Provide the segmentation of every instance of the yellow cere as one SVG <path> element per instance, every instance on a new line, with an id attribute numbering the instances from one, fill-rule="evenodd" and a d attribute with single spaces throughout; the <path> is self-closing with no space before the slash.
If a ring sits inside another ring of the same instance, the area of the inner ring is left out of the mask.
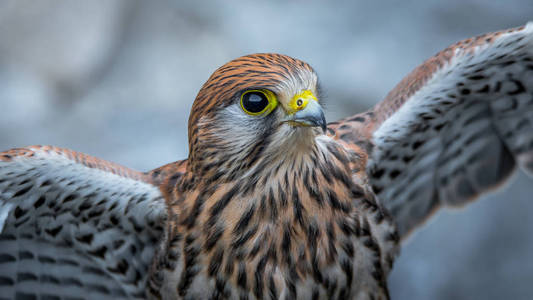
<path id="1" fill-rule="evenodd" d="M 289 109 L 291 114 L 301 110 L 305 108 L 310 100 L 318 101 L 316 97 L 314 95 L 310 90 L 303 90 L 295 95 L 289 103 Z"/>
<path id="2" fill-rule="evenodd" d="M 247 114 L 255 116 L 264 114 L 268 114 L 277 107 L 278 102 L 275 94 L 269 90 L 263 89 L 259 90 L 249 90 L 245 92 L 241 95 L 241 102 L 240 100 L 241 107 Z M 257 92 L 261 93 L 266 96 L 267 100 L 268 100 L 268 104 L 262 111 L 254 113 L 249 111 L 243 106 L 242 101 L 244 95 L 251 92 Z"/>

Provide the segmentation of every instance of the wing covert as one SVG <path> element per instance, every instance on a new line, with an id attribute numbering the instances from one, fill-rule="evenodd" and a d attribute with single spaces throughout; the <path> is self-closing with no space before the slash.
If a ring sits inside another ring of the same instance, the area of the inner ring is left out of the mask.
<path id="1" fill-rule="evenodd" d="M 158 188 L 150 183 L 146 175 L 109 162 L 69 150 L 46 146 L 33 146 L 0 153 L 0 297 L 14 298 L 76 298 L 85 297 L 94 299 L 143 298 L 148 269 L 166 218 L 165 202 Z"/>
<path id="2" fill-rule="evenodd" d="M 530 175 L 533 174 L 533 22 L 522 27 L 480 36 L 457 43 L 439 53 L 418 67 L 398 84 L 385 99 L 368 112 L 333 123 L 330 127 L 330 134 L 350 148 L 367 142 L 366 150 L 369 154 L 366 171 L 375 193 L 396 219 L 402 237 L 428 217 L 434 210 L 443 205 L 461 205 L 500 185 L 510 176 L 517 165 Z"/>

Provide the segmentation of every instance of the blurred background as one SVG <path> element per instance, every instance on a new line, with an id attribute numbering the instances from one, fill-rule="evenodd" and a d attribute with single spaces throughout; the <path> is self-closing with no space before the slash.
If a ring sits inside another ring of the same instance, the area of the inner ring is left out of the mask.
<path id="1" fill-rule="evenodd" d="M 476 0 L 370 2 L 362 1 L 317 2 L 313 1 L 266 1 L 254 4 L 250 1 L 136 1 L 132 0 L 54 1 L 2 0 L 0 4 L 0 150 L 35 144 L 49 144 L 73 149 L 144 171 L 187 156 L 187 120 L 192 102 L 201 85 L 216 68 L 233 58 L 254 52 L 277 52 L 294 56 L 310 63 L 319 74 L 326 94 L 327 116 L 329 121 L 365 110 L 381 99 L 403 76 L 424 60 L 454 42 L 482 33 L 522 25 L 533 18 L 533 0 L 486 1 Z M 510 185 L 460 211 L 441 211 L 406 243 L 389 278 L 392 299 L 533 299 L 533 218 L 528 217 L 533 210 L 531 182 L 521 172 Z"/>

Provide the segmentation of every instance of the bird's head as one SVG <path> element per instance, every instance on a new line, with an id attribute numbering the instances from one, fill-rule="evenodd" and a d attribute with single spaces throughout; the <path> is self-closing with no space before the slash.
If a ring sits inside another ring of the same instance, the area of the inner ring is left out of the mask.
<path id="1" fill-rule="evenodd" d="M 284 55 L 276 54 L 253 54 L 232 60 L 215 71 L 200 90 L 192 107 L 189 123 L 189 160 L 192 164 L 205 169 L 226 164 L 236 166 L 241 169 L 249 168 L 262 156 L 286 156 L 312 150 L 316 136 L 323 134 L 326 128 L 326 121 L 319 100 L 317 75 L 307 63 Z"/>

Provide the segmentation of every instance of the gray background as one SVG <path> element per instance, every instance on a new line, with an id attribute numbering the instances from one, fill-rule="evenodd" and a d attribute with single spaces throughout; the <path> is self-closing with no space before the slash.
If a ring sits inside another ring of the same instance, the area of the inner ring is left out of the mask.
<path id="1" fill-rule="evenodd" d="M 252 0 L 203 2 L 199 1 L 37 1 L 3 0 L 0 4 L 0 149 L 36 144 L 49 144 L 75 149 L 140 170 L 147 170 L 187 156 L 186 125 L 190 107 L 197 91 L 213 70 L 230 59 L 253 52 L 278 52 L 297 57 L 310 63 L 318 72 L 326 92 L 327 116 L 329 121 L 365 110 L 384 97 L 393 86 L 416 65 L 453 42 L 484 32 L 522 25 L 533 18 L 533 0 L 509 0 L 489 3 L 481 0 L 369 2 L 365 1 L 324 2 L 306 1 L 272 1 L 252 4 Z M 440 212 L 404 246 L 389 280 L 392 299 L 533 299 L 533 222 L 528 215 L 533 211 L 531 182 L 522 174 L 517 174 L 512 184 L 457 213 Z"/>

